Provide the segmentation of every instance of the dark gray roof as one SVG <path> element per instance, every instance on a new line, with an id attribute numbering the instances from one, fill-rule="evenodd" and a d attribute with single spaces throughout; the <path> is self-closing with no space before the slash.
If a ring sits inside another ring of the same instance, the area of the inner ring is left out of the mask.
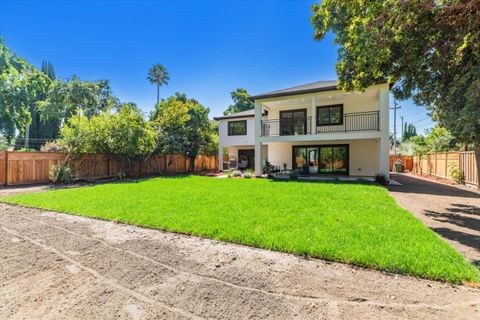
<path id="1" fill-rule="evenodd" d="M 234 114 L 217 117 L 212 118 L 215 120 L 230 119 L 241 118 L 250 117 L 254 117 L 255 115 L 255 110 L 253 109 L 249 110 L 248 110 L 240 112 Z"/>
<path id="2" fill-rule="evenodd" d="M 278 90 L 257 95 L 249 97 L 251 100 L 255 100 L 269 98 L 287 96 L 294 95 L 311 93 L 325 91 L 337 90 L 337 80 L 331 80 L 329 81 L 321 81 L 305 84 L 284 89 Z"/>

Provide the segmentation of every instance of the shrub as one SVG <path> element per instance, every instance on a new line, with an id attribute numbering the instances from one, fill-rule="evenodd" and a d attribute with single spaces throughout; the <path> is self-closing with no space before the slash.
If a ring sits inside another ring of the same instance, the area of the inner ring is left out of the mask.
<path id="1" fill-rule="evenodd" d="M 273 166 L 272 165 L 268 160 L 264 160 L 263 165 L 263 170 L 262 170 L 264 174 L 270 174 Z"/>
<path id="2" fill-rule="evenodd" d="M 127 174 L 121 170 L 122 171 L 120 171 L 116 174 L 116 178 L 120 180 L 126 180 L 127 176 Z"/>
<path id="3" fill-rule="evenodd" d="M 292 170 L 289 175 L 289 178 L 292 180 L 297 180 L 298 178 L 298 171 L 294 170 Z"/>
<path id="4" fill-rule="evenodd" d="M 232 169 L 231 171 L 230 169 L 226 171 L 227 177 L 230 178 L 232 177 Z"/>
<path id="5" fill-rule="evenodd" d="M 242 172 L 239 170 L 235 170 L 231 173 L 231 177 L 240 177 L 242 176 Z"/>
<path id="6" fill-rule="evenodd" d="M 253 173 L 250 171 L 246 171 L 243 175 L 244 178 L 251 178 L 253 177 Z"/>
<path id="7" fill-rule="evenodd" d="M 389 182 L 389 181 L 386 175 L 382 174 L 377 174 L 375 177 L 375 181 L 379 184 L 385 186 L 387 186 Z"/>
<path id="8" fill-rule="evenodd" d="M 454 165 L 450 165 L 449 172 L 450 170 L 450 175 L 455 182 L 460 184 L 464 184 L 465 182 L 465 178 L 463 173 L 458 167 Z"/>
<path id="9" fill-rule="evenodd" d="M 46 143 L 41 147 L 40 151 L 45 152 L 64 152 L 65 150 L 66 149 L 62 145 L 55 141 L 51 141 Z"/>
<path id="10" fill-rule="evenodd" d="M 63 165 L 55 165 L 51 167 L 49 175 L 50 176 L 50 180 L 55 184 L 65 184 L 72 183 L 76 178 L 73 169 L 69 166 L 65 164 L 61 164 Z"/>

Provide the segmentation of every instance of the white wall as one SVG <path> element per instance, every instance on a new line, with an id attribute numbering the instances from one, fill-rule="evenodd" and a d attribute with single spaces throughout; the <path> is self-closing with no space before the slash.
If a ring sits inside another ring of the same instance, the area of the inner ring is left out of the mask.
<path id="1" fill-rule="evenodd" d="M 343 140 L 327 141 L 305 142 L 272 142 L 268 143 L 268 161 L 274 165 L 282 167 L 284 163 L 287 164 L 287 168 L 292 168 L 292 146 L 297 145 L 317 145 L 340 144 L 349 144 L 349 165 L 350 175 L 355 176 L 374 176 L 380 172 L 379 157 L 380 144 L 379 139 L 371 139 L 365 140 L 361 140 Z"/>
<path id="2" fill-rule="evenodd" d="M 242 146 L 248 145 L 253 146 L 255 143 L 255 136 L 254 117 L 247 117 L 245 118 L 241 118 L 228 120 L 226 119 L 218 121 L 219 127 L 219 147 L 228 146 Z M 240 121 L 245 119 L 247 122 L 247 134 L 239 136 L 228 136 L 228 121 Z"/>

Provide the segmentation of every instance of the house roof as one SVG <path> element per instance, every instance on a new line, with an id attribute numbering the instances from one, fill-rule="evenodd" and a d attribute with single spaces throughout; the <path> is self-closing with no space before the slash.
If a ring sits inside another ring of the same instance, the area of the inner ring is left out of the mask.
<path id="1" fill-rule="evenodd" d="M 329 81 L 319 81 L 311 83 L 296 86 L 274 91 L 264 93 L 250 97 L 251 100 L 255 100 L 269 98 L 286 96 L 319 92 L 325 91 L 338 90 L 337 85 L 338 82 L 335 80 L 331 80 Z"/>
<path id="2" fill-rule="evenodd" d="M 243 111 L 229 115 L 222 116 L 218 117 L 214 117 L 213 119 L 219 121 L 217 120 L 228 119 L 242 118 L 249 117 L 254 117 L 255 115 L 255 110 L 253 109 L 249 110 Z"/>

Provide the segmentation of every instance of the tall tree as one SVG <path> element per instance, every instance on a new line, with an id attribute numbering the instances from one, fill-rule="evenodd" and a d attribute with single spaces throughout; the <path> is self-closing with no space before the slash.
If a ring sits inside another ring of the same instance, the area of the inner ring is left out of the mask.
<path id="1" fill-rule="evenodd" d="M 312 6 L 313 14 L 311 21 L 315 30 L 314 38 L 320 40 L 331 30 L 335 35 L 335 42 L 339 47 L 337 71 L 341 88 L 348 90 L 363 90 L 370 85 L 382 82 L 396 82 L 393 92 L 396 98 L 401 99 L 413 98 L 414 102 L 430 109 L 434 118 L 441 126 L 446 128 L 461 142 L 474 144 L 478 168 L 480 168 L 480 0 L 445 0 L 441 1 L 429 0 L 377 0 L 369 1 L 357 0 L 347 1 L 325 0 L 320 4 Z"/>
<path id="2" fill-rule="evenodd" d="M 417 134 L 415 125 L 405 122 L 403 132 L 402 138 L 402 142 L 407 140 L 414 136 L 418 135 Z"/>
<path id="3" fill-rule="evenodd" d="M 169 80 L 170 80 L 169 75 L 165 67 L 161 64 L 156 64 L 152 66 L 152 67 L 149 71 L 147 76 L 147 80 L 152 84 L 156 84 L 157 90 L 157 105 L 160 101 L 160 97 L 159 94 L 160 86 L 165 85 L 167 85 Z"/>
<path id="4" fill-rule="evenodd" d="M 254 109 L 254 103 L 250 100 L 249 99 L 250 95 L 248 93 L 246 89 L 241 88 L 237 88 L 237 89 L 231 92 L 230 94 L 232 99 L 234 103 L 228 106 L 228 108 L 224 111 L 224 115 L 227 115 L 235 113 L 252 109 Z"/>
<path id="5" fill-rule="evenodd" d="M 35 101 L 40 92 L 44 91 L 49 82 L 48 77 L 39 72 L 32 66 L 23 59 L 14 54 L 4 43 L 0 37 L 0 132 L 10 143 L 17 132 L 23 135 L 27 125 L 31 123 L 30 108 Z"/>
<path id="6" fill-rule="evenodd" d="M 109 109 L 113 108 L 119 103 L 117 98 L 113 96 L 108 80 L 101 80 L 93 82 L 80 80 L 78 77 L 74 76 L 71 80 L 67 81 L 57 80 L 53 82 L 49 89 L 46 100 L 38 102 L 37 104 L 41 114 L 42 121 L 50 121 L 54 120 L 58 121 L 62 124 L 66 123 L 71 116 L 80 112 L 89 118 Z"/>
<path id="7" fill-rule="evenodd" d="M 54 65 L 51 62 L 43 61 L 40 71 L 49 79 L 45 82 L 45 86 L 40 90 L 35 98 L 35 100 L 30 106 L 31 123 L 29 130 L 29 136 L 30 140 L 29 147 L 39 149 L 45 142 L 45 140 L 54 139 L 58 138 L 60 126 L 60 122 L 56 119 L 51 119 L 47 121 L 42 121 L 40 112 L 37 107 L 37 102 L 46 100 L 49 87 L 55 79 Z"/>

